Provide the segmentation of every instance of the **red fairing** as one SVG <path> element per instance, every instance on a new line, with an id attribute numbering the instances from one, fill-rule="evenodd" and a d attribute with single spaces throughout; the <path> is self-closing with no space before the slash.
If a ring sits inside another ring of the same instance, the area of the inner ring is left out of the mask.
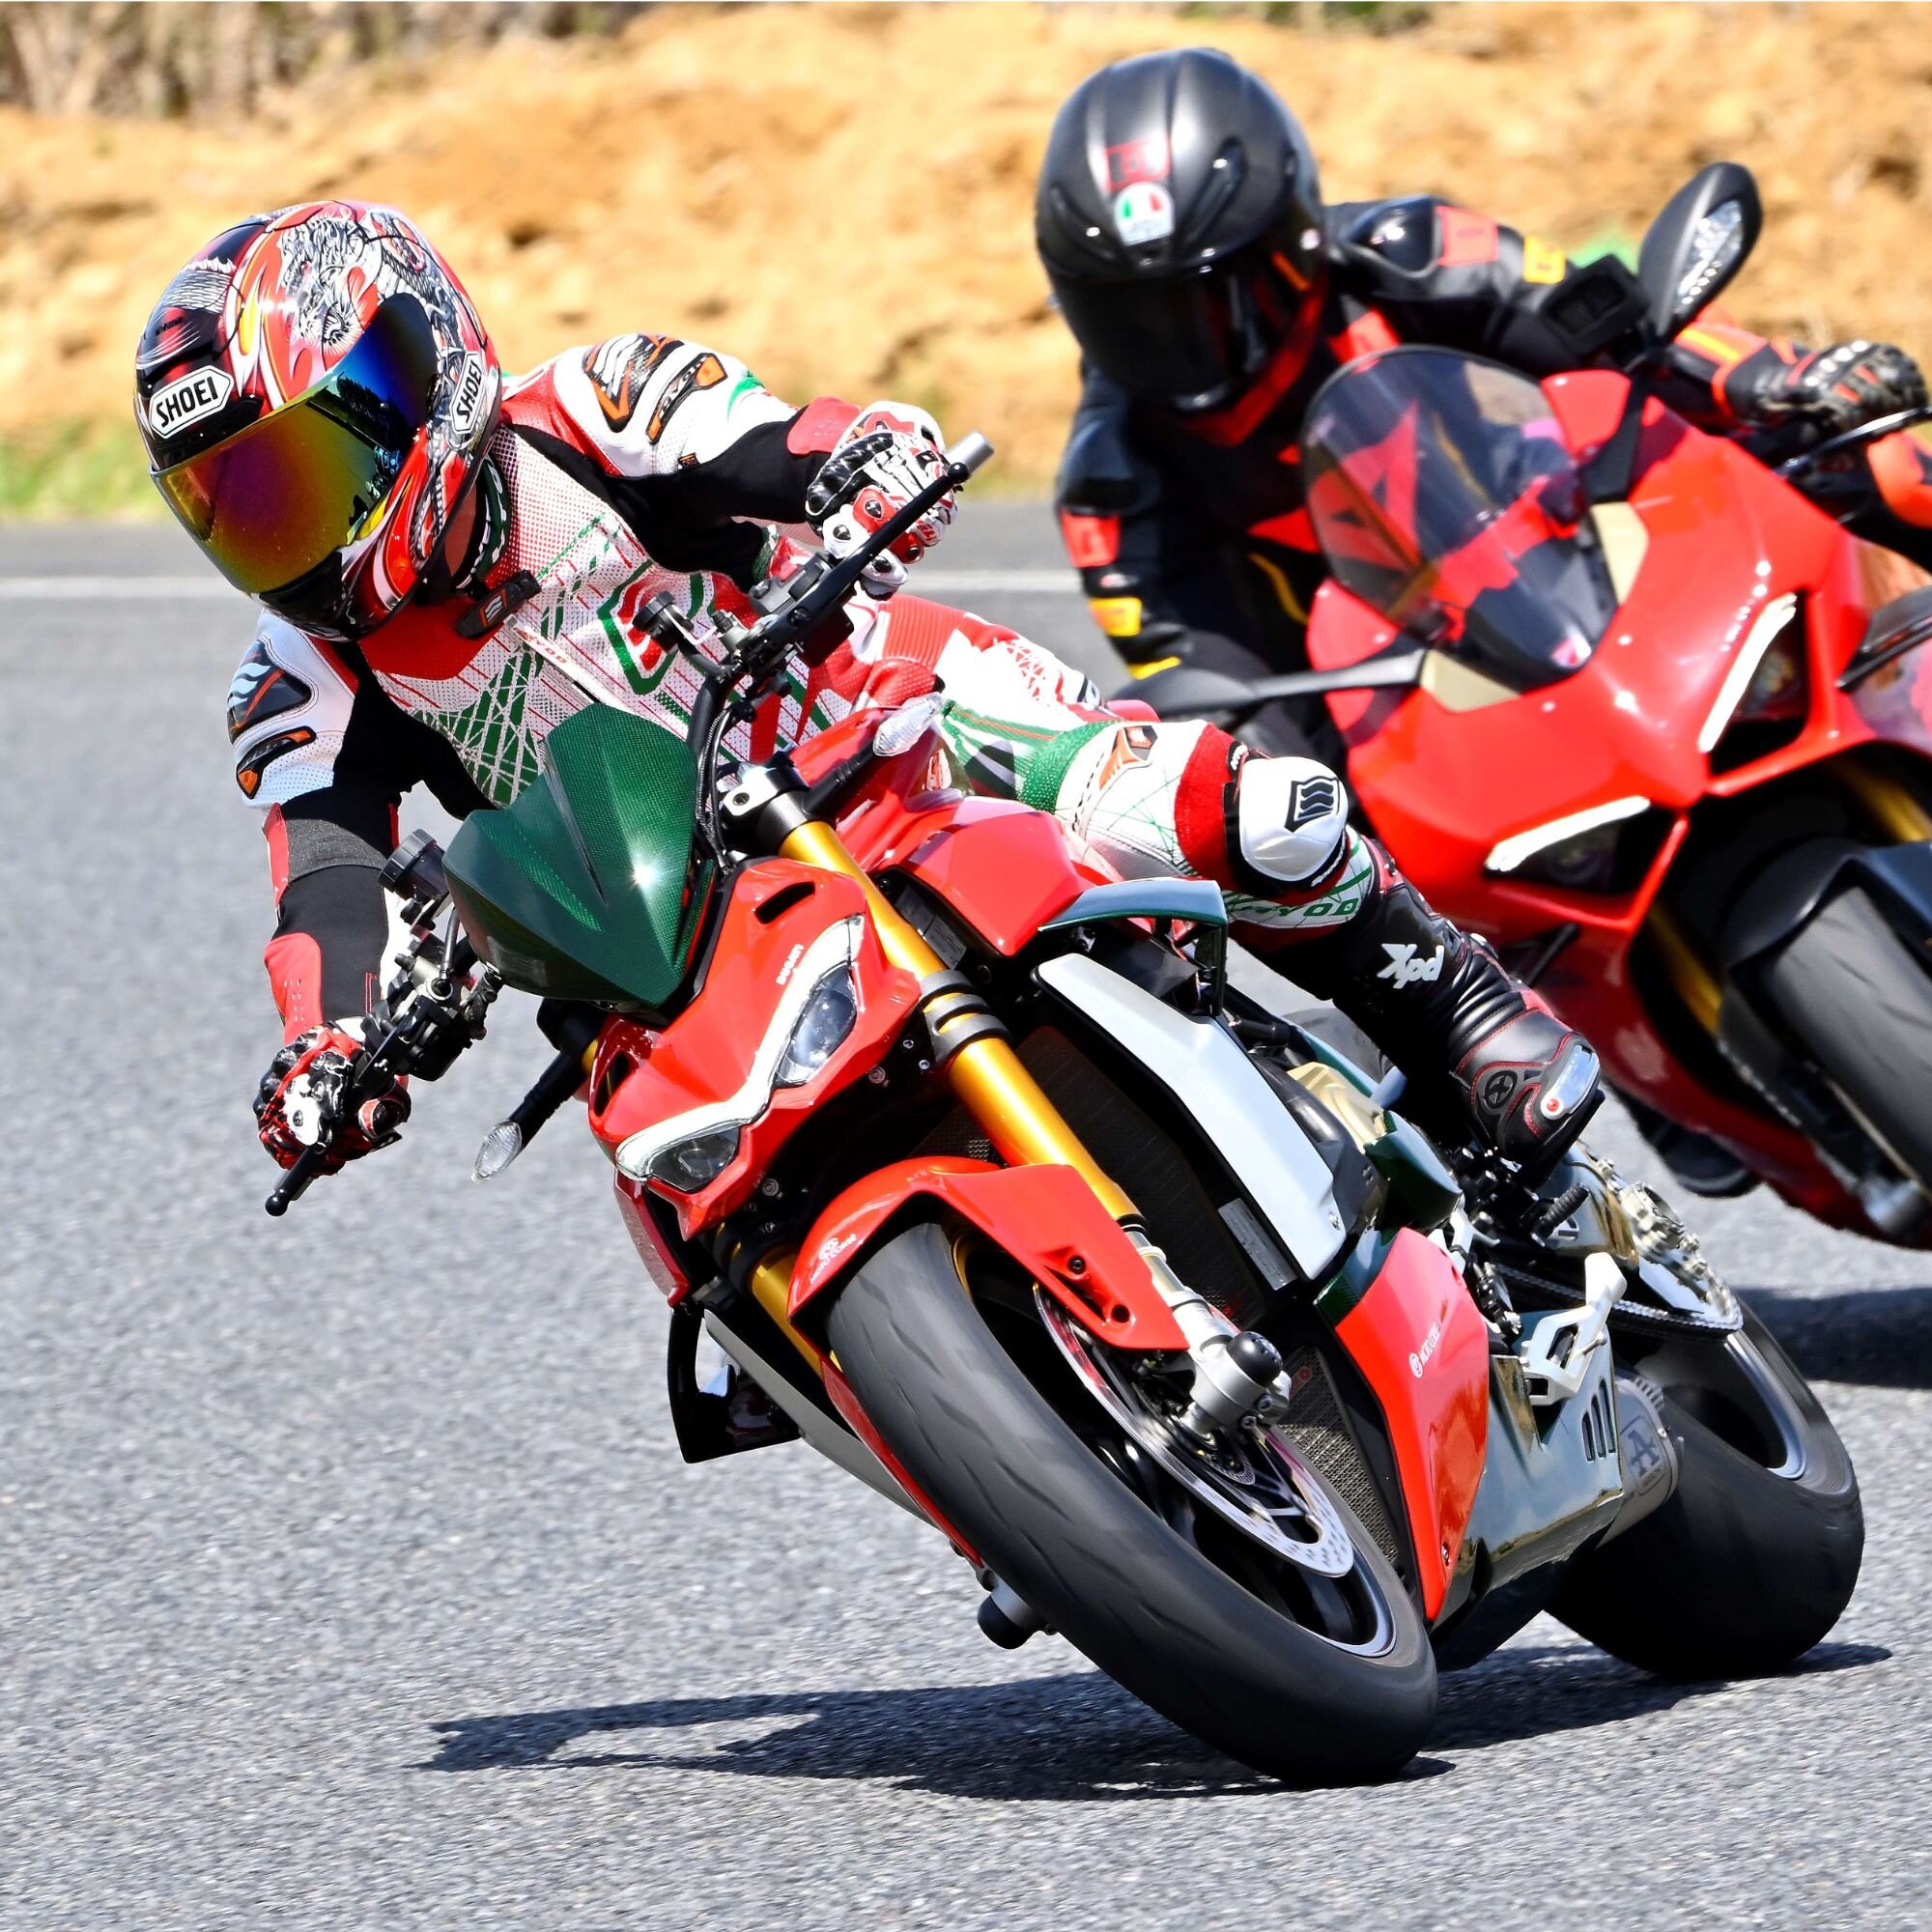
<path id="1" fill-rule="evenodd" d="M 841 922 L 865 918 L 865 897 L 856 881 L 781 859 L 768 859 L 738 873 L 696 1000 L 663 1030 L 622 1019 L 606 1028 L 592 1075 L 591 1126 L 613 1156 L 628 1139 L 745 1091 L 794 970 L 812 943 Z M 913 1017 L 920 994 L 916 978 L 888 963 L 867 919 L 861 930 L 851 968 L 860 1007 L 851 1031 L 819 1071 L 797 1087 L 774 1088 L 755 1120 L 741 1127 L 736 1156 L 702 1191 L 688 1195 L 655 1179 L 643 1184 L 673 1206 L 686 1238 L 740 1207 L 790 1136 L 825 1102 L 876 1065 Z"/>
<path id="2" fill-rule="evenodd" d="M 941 813 L 942 822 L 923 832 L 915 826 L 916 839 L 901 861 L 902 868 L 930 889 L 998 952 L 1010 957 L 1031 942 L 1042 924 L 1105 874 L 1078 869 L 1069 852 L 1065 833 L 1051 816 L 1014 802 L 976 798 Z"/>
<path id="3" fill-rule="evenodd" d="M 845 1190 L 825 1209 L 805 1239 L 792 1277 L 789 1311 L 794 1321 L 857 1261 L 872 1237 L 907 1202 L 918 1196 L 932 1197 L 982 1231 L 1099 1339 L 1117 1348 L 1168 1351 L 1185 1348 L 1185 1339 L 1134 1245 L 1073 1168 L 1056 1166 L 999 1167 L 960 1157 L 937 1156 L 886 1166 Z"/>
<path id="4" fill-rule="evenodd" d="M 1464 661 L 1449 653 L 1440 689 L 1341 694 L 1327 701 L 1349 747 L 1348 781 L 1394 862 L 1447 917 L 1502 944 L 1576 928 L 1537 983 L 1557 1015 L 1591 1040 L 1615 1083 L 1684 1126 L 1715 1138 L 1792 1203 L 1834 1224 L 1870 1229 L 1861 1209 L 1802 1135 L 1692 1071 L 1657 1017 L 1632 958 L 1690 831 L 1691 811 L 1708 800 L 1735 799 L 1810 765 L 1876 743 L 1932 758 L 1932 654 L 1916 650 L 1843 692 L 1837 681 L 1879 604 L 1902 589 L 1898 569 L 1877 570 L 1873 553 L 1734 442 L 1702 433 L 1652 399 L 1646 404 L 1627 506 L 1617 506 L 1629 576 L 1613 616 L 1581 668 L 1525 692 L 1459 693 L 1452 681 Z M 1780 749 L 1716 773 L 1698 740 L 1758 616 L 1785 595 L 1796 598 L 1805 694 L 1798 732 Z M 1496 845 L 1529 830 L 1635 798 L 1670 814 L 1648 868 L 1619 890 L 1587 892 L 1487 865 Z M 1307 650 L 1317 668 L 1343 668 L 1396 644 L 1396 626 L 1330 579 L 1314 601 Z M 1629 384 L 1605 371 L 1551 377 L 1541 390 L 1574 462 L 1583 462 L 1618 426 Z"/>
<path id="5" fill-rule="evenodd" d="M 623 1221 L 647 1273 L 673 1308 L 690 1293 L 693 1284 L 659 1230 L 647 1206 L 644 1186 L 620 1172 L 613 1174 L 614 1191 Z"/>
<path id="6" fill-rule="evenodd" d="M 1484 1465 L 1487 1439 L 1489 1361 L 1487 1330 L 1461 1278 L 1442 1251 L 1411 1229 L 1399 1232 L 1381 1270 L 1360 1302 L 1337 1324 L 1337 1332 L 1383 1409 L 1408 1516 L 1426 1614 L 1432 1619 L 1439 1612 L 1465 1534 Z"/>
<path id="7" fill-rule="evenodd" d="M 1054 818 L 1013 801 L 965 796 L 950 786 L 950 769 L 930 736 L 895 758 L 884 759 L 839 821 L 839 833 L 856 859 L 871 874 L 901 868 L 929 888 L 992 949 L 1009 957 L 1031 942 L 1040 925 L 1091 887 L 1113 879 L 1111 870 L 1073 856 L 1066 833 Z M 857 750 L 877 726 L 878 719 L 858 712 L 803 745 L 794 757 L 802 778 L 813 782 Z"/>
<path id="8" fill-rule="evenodd" d="M 1077 865 L 1059 822 L 1017 802 L 941 793 L 875 795 L 843 828 L 848 844 L 869 872 L 899 867 L 925 885 L 995 951 L 1009 957 L 1031 942 L 1041 925 L 1091 886 L 1111 876 L 1095 867 Z M 926 762 L 915 752 L 897 762 L 918 768 Z"/>

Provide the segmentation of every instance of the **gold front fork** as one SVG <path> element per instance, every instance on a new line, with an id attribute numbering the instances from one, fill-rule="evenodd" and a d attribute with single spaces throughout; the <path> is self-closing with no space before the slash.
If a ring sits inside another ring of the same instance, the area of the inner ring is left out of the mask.
<path id="1" fill-rule="evenodd" d="M 1716 1037 L 1722 994 L 1719 981 L 1694 949 L 1673 914 L 1660 901 L 1652 906 L 1644 926 L 1657 943 L 1670 980 L 1685 1007 L 1707 1034 Z"/>
<path id="2" fill-rule="evenodd" d="M 1840 759 L 1834 768 L 1872 818 L 1898 843 L 1932 842 L 1932 819 L 1912 793 L 1895 780 L 1852 758 Z"/>
<path id="3" fill-rule="evenodd" d="M 946 1062 L 945 1071 L 953 1091 L 1008 1162 L 1018 1165 L 1065 1165 L 1079 1173 L 1115 1220 L 1133 1217 L 1134 1203 L 1092 1156 L 1025 1067 L 1007 1038 L 982 1036 L 964 1044 Z M 845 875 L 859 884 L 888 960 L 923 980 L 947 971 L 945 962 L 885 897 L 846 849 L 833 826 L 814 820 L 800 826 L 782 841 L 781 854 L 798 863 Z"/>

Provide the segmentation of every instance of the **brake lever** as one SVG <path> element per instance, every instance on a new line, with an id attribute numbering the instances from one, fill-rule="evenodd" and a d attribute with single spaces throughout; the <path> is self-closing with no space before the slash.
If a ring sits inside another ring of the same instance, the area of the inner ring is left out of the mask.
<path id="1" fill-rule="evenodd" d="M 1889 436 L 1932 420 L 1932 404 L 1918 406 L 1879 417 L 1832 438 L 1777 465 L 1775 472 L 1788 482 L 1794 482 L 1811 469 L 1817 468 L 1832 458 L 1883 440 Z"/>
<path id="2" fill-rule="evenodd" d="M 285 1214 L 292 1204 L 301 1196 L 321 1172 L 334 1136 L 331 1130 L 303 1150 L 264 1203 L 265 1210 L 270 1217 L 278 1218 Z"/>

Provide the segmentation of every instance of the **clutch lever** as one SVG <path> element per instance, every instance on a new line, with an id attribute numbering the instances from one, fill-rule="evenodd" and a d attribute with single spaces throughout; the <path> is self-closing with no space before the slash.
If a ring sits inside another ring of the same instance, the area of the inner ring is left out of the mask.
<path id="1" fill-rule="evenodd" d="M 393 1092 L 400 1077 L 418 1071 L 426 1080 L 440 1077 L 463 1050 L 482 1036 L 484 1016 L 499 983 L 487 965 L 475 988 L 465 992 L 464 980 L 477 957 L 467 936 L 456 937 L 432 986 L 408 996 L 377 1044 L 357 1058 L 337 1100 L 321 1124 L 317 1139 L 302 1151 L 264 1204 L 267 1214 L 279 1219 L 321 1174 L 343 1122 L 355 1117 L 362 1104 Z M 452 989 L 440 995 L 435 986 Z"/>

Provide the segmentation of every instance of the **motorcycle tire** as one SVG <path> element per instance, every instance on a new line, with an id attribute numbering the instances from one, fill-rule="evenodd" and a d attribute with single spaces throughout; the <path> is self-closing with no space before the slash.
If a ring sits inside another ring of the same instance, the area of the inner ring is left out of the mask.
<path id="1" fill-rule="evenodd" d="M 1552 1614 L 1600 1648 L 1653 1674 L 1682 1680 L 1722 1679 L 1778 1671 L 1822 1640 L 1845 1609 L 1857 1581 L 1863 1545 L 1862 1513 L 1850 1457 L 1811 1390 L 1762 1324 L 1747 1310 L 1744 1336 L 1781 1395 L 1783 1454 L 1787 1474 L 1766 1464 L 1767 1449 L 1739 1446 L 1755 1431 L 1732 1409 L 1729 1418 L 1696 1388 L 1664 1386 L 1659 1406 L 1682 1464 L 1677 1490 L 1659 1510 L 1569 1565 L 1551 1606 Z M 1692 1412 L 1697 1406 L 1725 1427 L 1724 1435 Z"/>
<path id="2" fill-rule="evenodd" d="M 1423 1619 L 1386 1558 L 1332 1492 L 1367 1577 L 1388 1614 L 1376 1654 L 1340 1648 L 1266 1604 L 1170 1525 L 1071 1428 L 994 1334 L 967 1291 L 948 1230 L 923 1222 L 892 1238 L 839 1291 L 827 1323 L 836 1358 L 869 1420 L 911 1479 L 980 1555 L 1041 1617 L 1123 1688 L 1189 1733 L 1252 1768 L 1297 1783 L 1356 1781 L 1393 1775 L 1419 1749 L 1434 1720 L 1436 1673 Z"/>
<path id="3" fill-rule="evenodd" d="M 1906 946 L 1866 893 L 1853 888 L 1826 904 L 1766 968 L 1765 988 L 1785 1020 L 1850 1105 L 1917 1179 L 1932 1184 L 1932 975 Z"/>

